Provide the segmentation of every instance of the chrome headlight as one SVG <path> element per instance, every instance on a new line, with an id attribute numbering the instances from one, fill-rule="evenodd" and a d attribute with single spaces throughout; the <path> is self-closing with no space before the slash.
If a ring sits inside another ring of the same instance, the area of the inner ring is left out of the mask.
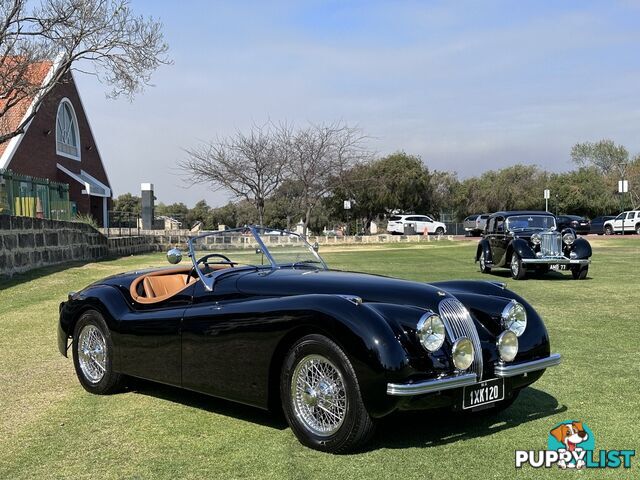
<path id="1" fill-rule="evenodd" d="M 434 352 L 440 349 L 445 339 L 445 326 L 441 319 L 438 315 L 430 313 L 425 313 L 420 319 L 417 325 L 417 335 L 423 347 L 430 352 Z"/>
<path id="2" fill-rule="evenodd" d="M 514 360 L 518 352 L 518 339 L 515 333 L 511 330 L 507 330 L 500 335 L 497 340 L 497 346 L 501 359 L 506 362 L 510 362 Z"/>
<path id="3" fill-rule="evenodd" d="M 460 370 L 467 370 L 471 365 L 474 358 L 474 348 L 470 339 L 466 337 L 462 337 L 455 342 L 452 349 L 452 355 L 454 366 Z"/>
<path id="4" fill-rule="evenodd" d="M 514 300 L 512 300 L 503 310 L 501 315 L 503 326 L 505 329 L 513 331 L 519 338 L 525 330 L 527 325 L 527 317 L 526 310 L 523 305 Z"/>
<path id="5" fill-rule="evenodd" d="M 533 233 L 531 237 L 531 242 L 535 245 L 539 245 L 541 242 L 541 235 L 538 233 Z"/>
<path id="6" fill-rule="evenodd" d="M 562 238 L 564 243 L 567 245 L 571 245 L 574 243 L 575 239 L 575 235 L 571 233 L 565 233 Z"/>

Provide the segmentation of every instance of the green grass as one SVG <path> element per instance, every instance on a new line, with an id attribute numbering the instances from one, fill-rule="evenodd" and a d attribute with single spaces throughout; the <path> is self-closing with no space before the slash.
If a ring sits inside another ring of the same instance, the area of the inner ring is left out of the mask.
<path id="1" fill-rule="evenodd" d="M 55 343 L 58 305 L 68 293 L 104 276 L 120 271 L 166 263 L 160 255 L 139 256 L 69 268 L 40 270 L 0 284 L 0 478 L 399 478 L 526 478 L 579 476 L 583 478 L 637 478 L 640 458 L 633 458 L 633 471 L 540 472 L 529 468 L 514 470 L 514 449 L 544 449 L 549 429 L 565 418 L 585 421 L 595 434 L 597 449 L 640 449 L 640 394 L 639 390 L 640 334 L 638 311 L 640 268 L 640 238 L 594 240 L 594 256 L 588 281 L 569 281 L 570 275 L 551 274 L 547 279 L 515 282 L 504 273 L 484 277 L 472 261 L 475 242 L 433 242 L 429 244 L 338 249 L 325 247 L 323 257 L 335 268 L 385 274 L 422 281 L 462 278 L 500 280 L 529 300 L 544 317 L 551 336 L 552 350 L 563 354 L 564 364 L 548 371 L 539 382 L 527 389 L 513 406 L 492 420 L 424 411 L 393 415 L 383 420 L 370 447 L 362 453 L 339 456 L 324 454 L 301 447 L 281 418 L 259 410 L 200 395 L 143 382 L 127 392 L 111 396 L 96 396 L 86 393 L 76 380 L 71 359 L 60 357 Z"/>

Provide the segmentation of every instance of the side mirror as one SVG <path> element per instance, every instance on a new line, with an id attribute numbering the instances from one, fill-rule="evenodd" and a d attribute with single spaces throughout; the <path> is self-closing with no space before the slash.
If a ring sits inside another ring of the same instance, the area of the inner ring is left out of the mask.
<path id="1" fill-rule="evenodd" d="M 318 242 L 314 242 L 314 244 L 312 246 L 313 250 L 317 252 L 319 251 L 319 244 Z"/>
<path id="2" fill-rule="evenodd" d="M 169 263 L 173 264 L 177 264 L 181 262 L 182 258 L 182 252 L 177 248 L 173 248 L 168 251 L 167 255 L 167 259 Z"/>

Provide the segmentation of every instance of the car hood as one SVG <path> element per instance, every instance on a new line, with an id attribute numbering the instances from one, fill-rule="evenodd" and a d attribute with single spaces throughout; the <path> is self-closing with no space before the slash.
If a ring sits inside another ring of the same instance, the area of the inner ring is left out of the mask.
<path id="1" fill-rule="evenodd" d="M 366 302 L 376 302 L 408 305 L 434 309 L 442 298 L 449 295 L 446 290 L 429 284 L 398 279 L 377 275 L 329 270 L 308 270 L 280 269 L 267 272 L 253 272 L 245 274 L 238 278 L 236 286 L 240 292 L 251 295 L 280 296 L 312 294 L 327 294 L 354 295 L 361 298 Z"/>

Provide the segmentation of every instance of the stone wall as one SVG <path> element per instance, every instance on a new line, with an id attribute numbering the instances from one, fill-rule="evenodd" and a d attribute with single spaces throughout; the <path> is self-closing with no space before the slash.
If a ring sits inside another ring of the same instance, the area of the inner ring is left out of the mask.
<path id="1" fill-rule="evenodd" d="M 0 215 L 0 276 L 7 276 L 28 271 L 36 268 L 76 261 L 90 261 L 102 258 L 108 255 L 108 247 L 107 240 L 103 235 L 88 224 L 22 217 L 16 217 Z"/>
<path id="2" fill-rule="evenodd" d="M 23 273 L 37 268 L 73 262 L 87 262 L 99 260 L 108 257 L 117 257 L 159 251 L 161 247 L 155 243 L 153 237 L 134 237 L 108 238 L 88 224 L 82 223 L 0 215 L 0 277 L 9 277 L 17 273 Z"/>

